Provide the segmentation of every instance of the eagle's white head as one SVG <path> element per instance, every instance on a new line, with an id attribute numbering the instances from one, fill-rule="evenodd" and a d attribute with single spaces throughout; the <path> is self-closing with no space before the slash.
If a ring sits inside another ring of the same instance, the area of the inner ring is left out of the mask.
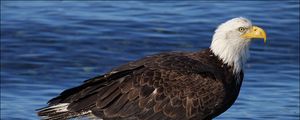
<path id="1" fill-rule="evenodd" d="M 223 60 L 223 62 L 229 65 L 234 67 L 233 71 L 234 73 L 238 73 L 242 70 L 247 59 L 249 55 L 248 50 L 249 52 L 249 47 L 251 39 L 254 38 L 263 38 L 265 42 L 266 40 L 266 34 L 263 29 L 260 28 L 256 26 L 253 26 L 250 20 L 242 17 L 238 17 L 227 21 L 219 26 L 215 31 L 212 42 L 210 48 L 214 54 L 218 56 L 219 58 Z"/>

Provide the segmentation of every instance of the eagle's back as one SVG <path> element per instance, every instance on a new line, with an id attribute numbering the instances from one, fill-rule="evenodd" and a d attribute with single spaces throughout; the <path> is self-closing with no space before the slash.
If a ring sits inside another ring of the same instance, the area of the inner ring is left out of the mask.
<path id="1" fill-rule="evenodd" d="M 200 52 L 186 53 L 180 52 L 164 53 L 146 57 L 140 60 L 128 63 L 119 67 L 104 75 L 93 78 L 86 81 L 80 86 L 66 90 L 57 97 L 49 101 L 49 106 L 40 110 L 38 115 L 46 119 L 51 119 L 60 118 L 66 119 L 86 115 L 92 115 L 104 119 L 130 119 L 134 120 L 138 119 L 147 120 L 166 120 L 170 119 L 175 120 L 198 119 L 211 119 L 228 109 L 234 102 L 238 95 L 241 83 L 237 84 L 237 79 L 243 79 L 243 74 L 242 72 L 237 75 L 233 74 L 232 67 L 226 65 L 208 49 Z"/>

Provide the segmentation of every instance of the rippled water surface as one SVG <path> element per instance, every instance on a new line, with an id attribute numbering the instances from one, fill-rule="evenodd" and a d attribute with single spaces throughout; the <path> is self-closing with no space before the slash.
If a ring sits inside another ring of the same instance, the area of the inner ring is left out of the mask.
<path id="1" fill-rule="evenodd" d="M 194 1 L 186 2 L 167 2 L 163 3 L 145 2 L 82 2 L 68 1 L 46 2 L 1 2 L 1 120 L 30 120 L 37 119 L 35 109 L 45 106 L 47 101 L 65 89 L 79 84 L 84 80 L 103 73 L 123 63 L 138 59 L 144 56 L 167 51 L 194 51 L 209 47 L 214 30 L 218 24 L 234 17 L 243 16 L 252 20 L 254 24 L 265 29 L 268 35 L 268 42 L 265 46 L 262 41 L 253 41 L 251 48 L 251 56 L 245 69 L 245 79 L 239 97 L 235 103 L 227 112 L 216 118 L 218 120 L 250 119 L 259 120 L 292 120 L 299 119 L 299 16 L 299 3 L 295 2 L 199 2 Z"/>

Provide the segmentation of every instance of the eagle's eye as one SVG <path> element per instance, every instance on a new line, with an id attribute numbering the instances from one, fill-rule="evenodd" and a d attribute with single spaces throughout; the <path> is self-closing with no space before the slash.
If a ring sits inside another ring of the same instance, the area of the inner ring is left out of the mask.
<path id="1" fill-rule="evenodd" d="M 240 27 L 237 29 L 241 32 L 243 32 L 247 29 L 244 27 Z"/>

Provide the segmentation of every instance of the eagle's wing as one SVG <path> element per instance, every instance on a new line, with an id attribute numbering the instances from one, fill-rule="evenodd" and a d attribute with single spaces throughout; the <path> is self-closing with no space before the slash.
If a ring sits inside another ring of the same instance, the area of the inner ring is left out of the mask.
<path id="1" fill-rule="evenodd" d="M 67 110 L 60 114 L 66 118 L 75 117 L 80 115 L 85 112 L 89 112 L 98 117 L 105 119 L 120 119 L 124 118 L 129 119 L 143 119 L 155 120 L 172 119 L 183 120 L 197 117 L 197 119 L 205 119 L 208 115 L 214 113 L 213 108 L 218 107 L 218 103 L 223 102 L 220 98 L 224 97 L 224 90 L 223 85 L 218 79 L 222 78 L 220 71 L 210 64 L 206 64 L 210 61 L 206 58 L 196 60 L 189 57 L 183 53 L 166 53 L 144 58 L 140 60 L 126 64 L 117 68 L 105 75 L 96 77 L 86 81 L 80 86 L 66 90 L 57 97 L 49 101 L 49 107 L 64 103 L 68 103 Z M 49 116 L 49 118 L 58 114 L 57 111 L 53 110 L 48 108 L 42 109 L 39 113 L 40 116 Z"/>

